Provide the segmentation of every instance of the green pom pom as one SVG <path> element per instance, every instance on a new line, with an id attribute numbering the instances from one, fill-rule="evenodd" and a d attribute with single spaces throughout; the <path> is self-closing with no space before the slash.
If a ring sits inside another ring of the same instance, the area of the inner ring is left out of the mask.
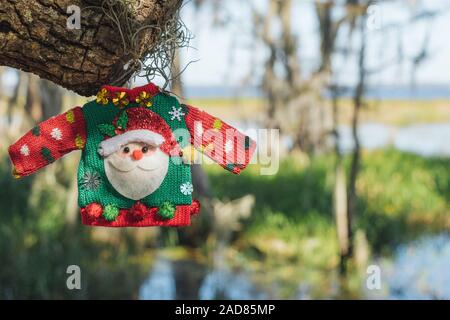
<path id="1" fill-rule="evenodd" d="M 119 209 L 114 205 L 107 205 L 104 210 L 103 212 L 103 216 L 106 220 L 110 221 L 114 221 L 119 214 Z"/>
<path id="2" fill-rule="evenodd" d="M 175 213 L 175 207 L 171 202 L 167 201 L 163 203 L 162 203 L 158 209 L 158 213 L 162 218 L 166 220 L 171 219 L 174 217 Z"/>

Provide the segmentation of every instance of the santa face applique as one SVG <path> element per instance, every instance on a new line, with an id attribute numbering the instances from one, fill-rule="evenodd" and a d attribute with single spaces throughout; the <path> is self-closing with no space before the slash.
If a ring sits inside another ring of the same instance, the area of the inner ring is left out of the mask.
<path id="1" fill-rule="evenodd" d="M 238 174 L 246 167 L 256 146 L 255 142 L 224 122 L 194 107 L 182 104 L 174 97 L 163 92 L 153 84 L 131 89 L 108 86 L 103 86 L 95 100 L 40 123 L 9 148 L 15 177 L 27 176 L 74 150 L 82 150 L 78 173 L 78 202 L 81 209 L 82 223 L 86 225 L 114 227 L 177 226 L 190 225 L 191 216 L 199 213 L 200 205 L 192 196 L 195 188 L 192 184 L 190 164 L 182 160 L 187 156 L 183 151 L 193 146 L 231 172 Z M 177 132 L 187 132 L 181 140 Z M 209 131 L 209 135 L 202 134 Z"/>
<path id="2" fill-rule="evenodd" d="M 99 124 L 98 128 L 107 138 L 99 144 L 98 151 L 99 155 L 103 157 L 105 173 L 108 180 L 117 192 L 131 200 L 141 200 L 148 196 L 160 187 L 168 172 L 170 153 L 177 153 L 178 147 L 170 128 L 157 114 L 146 108 L 131 108 L 122 111 L 111 124 Z"/>
<path id="3" fill-rule="evenodd" d="M 104 158 L 105 173 L 112 186 L 121 194 L 129 199 L 138 200 L 142 199 L 154 192 L 162 183 L 168 171 L 169 160 L 169 156 L 160 150 L 158 145 L 154 145 L 140 142 L 131 142 L 122 146 L 115 152 L 105 157 Z"/>

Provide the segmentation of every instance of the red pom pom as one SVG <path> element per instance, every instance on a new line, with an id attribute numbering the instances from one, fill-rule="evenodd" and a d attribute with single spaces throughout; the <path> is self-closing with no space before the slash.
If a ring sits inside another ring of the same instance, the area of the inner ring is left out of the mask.
<path id="1" fill-rule="evenodd" d="M 128 217 L 132 220 L 134 221 L 138 221 L 143 220 L 148 211 L 148 209 L 145 205 L 138 201 L 130 209 Z"/>
<path id="2" fill-rule="evenodd" d="M 191 215 L 194 215 L 199 214 L 200 210 L 201 206 L 200 208 L 200 202 L 198 200 L 194 199 L 193 200 L 193 201 L 191 205 Z"/>
<path id="3" fill-rule="evenodd" d="M 103 209 L 101 205 L 97 203 L 92 203 L 87 206 L 86 205 L 86 209 L 87 215 L 91 218 L 97 218 L 101 217 L 102 213 L 103 213 Z"/>

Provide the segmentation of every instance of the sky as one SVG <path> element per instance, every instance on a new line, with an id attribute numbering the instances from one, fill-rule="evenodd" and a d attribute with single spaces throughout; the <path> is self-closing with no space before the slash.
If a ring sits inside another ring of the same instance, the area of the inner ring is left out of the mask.
<path id="1" fill-rule="evenodd" d="M 420 52 L 427 32 L 432 32 L 428 47 L 431 54 L 417 70 L 415 79 L 417 85 L 446 85 L 450 83 L 450 18 L 449 1 L 443 0 L 414 1 L 410 0 L 397 0 L 387 4 L 376 4 L 371 8 L 369 22 L 373 27 L 368 30 L 368 67 L 379 71 L 370 76 L 370 83 L 377 85 L 409 85 L 411 81 L 411 59 Z M 183 82 L 189 85 L 206 86 L 240 85 L 251 73 L 251 65 L 256 66 L 252 83 L 257 86 L 262 70 L 262 66 L 267 52 L 263 46 L 252 46 L 252 24 L 249 7 L 244 0 L 228 0 L 221 16 L 229 16 L 230 22 L 224 26 L 213 27 L 211 9 L 207 6 L 196 12 L 191 2 L 184 6 L 181 13 L 185 23 L 195 36 L 191 43 L 192 48 L 182 51 L 183 64 L 193 61 L 187 68 L 183 75 Z M 317 68 L 319 44 L 317 40 L 318 23 L 314 10 L 313 0 L 294 0 L 292 18 L 301 54 L 299 58 L 305 74 Z M 333 64 L 339 75 L 339 81 L 350 84 L 354 82 L 356 73 L 354 56 L 345 60 L 337 58 L 333 60 Z M 431 10 L 439 9 L 441 14 L 430 23 L 431 20 L 413 23 L 407 23 L 422 5 Z M 264 12 L 267 0 L 249 0 L 259 11 Z M 395 62 L 398 55 L 399 42 L 406 58 L 402 63 Z M 392 24 L 404 25 L 401 29 L 385 29 Z M 339 41 L 348 41 L 348 37 L 344 32 Z M 357 48 L 356 35 L 353 46 Z M 415 2 L 417 7 L 412 6 Z"/>

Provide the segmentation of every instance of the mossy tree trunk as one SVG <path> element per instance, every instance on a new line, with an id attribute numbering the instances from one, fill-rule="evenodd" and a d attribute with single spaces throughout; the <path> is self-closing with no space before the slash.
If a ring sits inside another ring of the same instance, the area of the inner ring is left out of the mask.
<path id="1" fill-rule="evenodd" d="M 24 71 L 33 73 L 84 96 L 89 96 L 95 94 L 100 86 L 111 82 L 125 73 L 124 67 L 131 58 L 124 48 L 123 43 L 119 30 L 98 6 L 102 4 L 102 0 L 2 0 L 0 7 L 0 65 L 10 66 Z M 135 14 L 136 21 L 157 26 L 163 26 L 180 7 L 182 0 L 142 0 L 131 1 Z M 145 50 L 155 42 L 157 36 L 156 29 L 147 29 L 139 34 L 136 44 L 139 53 L 144 54 Z M 75 5 L 81 9 L 81 29 L 71 29 L 67 27 L 67 22 L 72 13 L 67 13 L 68 7 Z M 123 85 L 128 79 L 121 78 L 115 85 Z"/>

